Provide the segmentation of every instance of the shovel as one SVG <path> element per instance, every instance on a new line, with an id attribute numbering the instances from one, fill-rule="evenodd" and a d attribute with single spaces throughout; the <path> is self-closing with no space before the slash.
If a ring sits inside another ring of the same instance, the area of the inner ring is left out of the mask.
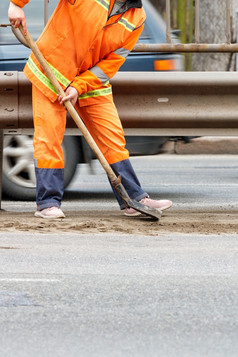
<path id="1" fill-rule="evenodd" d="M 65 101 L 64 105 L 78 127 L 89 145 L 97 157 L 108 176 L 113 186 L 117 191 L 124 202 L 126 206 L 134 209 L 139 212 L 148 216 L 154 220 L 159 220 L 161 216 L 162 212 L 159 210 L 150 207 L 130 198 L 124 187 L 121 182 L 121 178 L 116 176 L 110 165 L 108 163 L 97 145 L 78 114 L 76 110 L 70 101 Z M 54 87 L 58 95 L 65 97 L 66 95 L 64 91 L 58 82 L 55 77 L 42 54 L 38 48 L 36 44 L 29 33 L 25 34 L 23 30 L 21 23 L 19 28 L 22 35 L 25 39 L 29 47 L 32 51 L 40 64 L 42 68 Z"/>

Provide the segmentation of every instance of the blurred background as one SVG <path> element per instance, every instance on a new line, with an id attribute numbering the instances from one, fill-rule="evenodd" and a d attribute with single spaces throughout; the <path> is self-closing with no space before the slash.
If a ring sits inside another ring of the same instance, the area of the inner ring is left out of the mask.
<path id="1" fill-rule="evenodd" d="M 200 43 L 226 43 L 226 0 L 200 0 Z M 194 18 L 195 0 L 171 0 L 171 24 L 172 30 L 179 30 L 179 38 L 182 43 L 189 43 L 194 42 Z M 236 54 L 231 54 L 210 53 L 206 54 L 189 54 L 185 55 L 185 70 L 194 71 L 236 71 Z M 232 32 L 231 35 L 231 43 L 237 43 L 237 24 L 238 0 L 231 0 L 231 15 L 230 20 Z M 150 0 L 163 16 L 165 19 L 165 0 Z"/>

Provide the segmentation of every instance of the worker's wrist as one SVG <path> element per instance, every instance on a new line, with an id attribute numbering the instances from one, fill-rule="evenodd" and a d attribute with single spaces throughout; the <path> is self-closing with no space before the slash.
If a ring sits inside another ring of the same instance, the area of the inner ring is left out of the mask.
<path id="1" fill-rule="evenodd" d="M 21 0 L 10 0 L 10 6 L 16 6 L 21 8 L 24 7 L 25 4 L 26 3 Z"/>

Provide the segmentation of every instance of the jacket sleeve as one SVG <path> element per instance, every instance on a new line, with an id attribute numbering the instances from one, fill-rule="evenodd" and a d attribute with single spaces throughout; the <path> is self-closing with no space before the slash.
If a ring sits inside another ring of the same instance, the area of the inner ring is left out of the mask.
<path id="1" fill-rule="evenodd" d="M 76 77 L 75 78 L 70 85 L 76 88 L 79 94 L 79 95 L 98 89 L 117 73 L 119 69 L 125 61 L 127 56 L 133 48 L 137 41 L 143 29 L 144 25 L 142 25 L 133 31 L 127 42 L 123 44 L 123 47 L 119 48 L 113 52 L 110 53 L 93 67 Z"/>
<path id="2" fill-rule="evenodd" d="M 9 1 L 20 7 L 24 7 L 30 0 L 11 0 Z"/>

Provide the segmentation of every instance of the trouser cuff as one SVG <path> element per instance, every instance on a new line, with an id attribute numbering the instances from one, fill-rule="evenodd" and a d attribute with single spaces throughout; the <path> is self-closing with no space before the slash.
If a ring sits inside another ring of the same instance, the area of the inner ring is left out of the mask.
<path id="1" fill-rule="evenodd" d="M 118 178 L 119 174 L 121 178 L 121 182 L 128 194 L 130 198 L 138 201 L 145 197 L 149 196 L 148 195 L 141 187 L 140 183 L 134 170 L 131 164 L 129 159 L 127 159 L 110 165 Z M 119 194 L 116 189 L 112 186 L 113 191 L 121 209 L 125 209 L 126 207 L 125 203 L 124 202 Z"/>
<path id="2" fill-rule="evenodd" d="M 57 201 L 50 201 L 52 202 L 37 203 L 37 206 L 40 211 L 44 209 L 52 207 L 56 207 L 60 208 L 61 204 Z"/>

